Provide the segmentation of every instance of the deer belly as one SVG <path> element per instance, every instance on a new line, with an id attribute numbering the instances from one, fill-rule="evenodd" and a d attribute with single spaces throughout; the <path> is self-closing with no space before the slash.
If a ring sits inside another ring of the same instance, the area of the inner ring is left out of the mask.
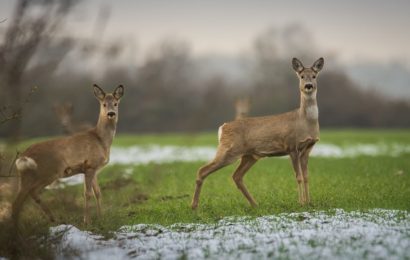
<path id="1" fill-rule="evenodd" d="M 320 138 L 310 138 L 310 137 L 300 141 L 297 145 L 297 150 L 301 152 L 307 150 L 307 149 L 311 149 L 319 139 Z"/>
<path id="2" fill-rule="evenodd" d="M 261 157 L 270 157 L 279 156 L 283 156 L 288 154 L 287 150 L 283 147 L 279 145 L 275 146 L 274 146 L 259 148 L 255 149 L 255 154 Z"/>
<path id="3" fill-rule="evenodd" d="M 288 154 L 288 152 L 284 151 L 262 151 L 254 153 L 260 157 L 272 157 L 283 156 Z"/>
<path id="4" fill-rule="evenodd" d="M 66 167 L 63 172 L 63 176 L 65 177 L 69 177 L 77 174 L 84 173 L 89 169 L 92 168 L 88 161 L 89 160 L 84 160 L 84 161 L 77 164 L 74 164 Z"/>

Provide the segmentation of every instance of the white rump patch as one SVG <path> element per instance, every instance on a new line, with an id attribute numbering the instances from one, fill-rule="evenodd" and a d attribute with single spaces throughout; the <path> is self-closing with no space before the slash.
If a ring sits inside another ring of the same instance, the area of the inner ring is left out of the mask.
<path id="1" fill-rule="evenodd" d="M 34 170 L 37 169 L 37 164 L 32 158 L 24 156 L 16 160 L 16 167 L 19 172 L 21 172 L 28 169 Z"/>
<path id="2" fill-rule="evenodd" d="M 222 134 L 223 130 L 223 126 L 226 124 L 223 124 L 223 125 L 219 127 L 218 132 L 218 140 L 220 143 Z"/>
<path id="3" fill-rule="evenodd" d="M 306 109 L 306 114 L 309 119 L 318 119 L 318 107 L 315 105 L 311 105 L 313 106 L 308 106 Z"/>

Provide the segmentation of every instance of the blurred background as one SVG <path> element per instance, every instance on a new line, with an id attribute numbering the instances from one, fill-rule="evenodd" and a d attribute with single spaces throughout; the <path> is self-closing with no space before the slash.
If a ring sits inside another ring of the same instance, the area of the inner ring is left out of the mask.
<path id="1" fill-rule="evenodd" d="M 98 114 L 98 104 L 92 93 L 92 84 L 96 83 L 109 92 L 121 83 L 127 87 L 120 108 L 119 133 L 150 132 L 192 132 L 214 130 L 222 123 L 234 119 L 237 100 L 248 100 L 249 115 L 258 116 L 279 113 L 299 107 L 298 79 L 291 67 L 291 57 L 298 57 L 308 67 L 319 57 L 325 57 L 325 67 L 318 79 L 318 99 L 321 128 L 351 127 L 370 128 L 405 128 L 410 126 L 410 35 L 408 31 L 410 24 L 410 2 L 406 0 L 391 1 L 371 0 L 321 1 L 256 1 L 234 0 L 207 1 L 185 0 L 164 1 L 136 0 L 1 0 L 0 5 L 0 121 L 21 114 L 19 119 L 9 121 L 0 126 L 0 137 L 29 137 L 61 134 L 80 124 L 95 124 Z"/>

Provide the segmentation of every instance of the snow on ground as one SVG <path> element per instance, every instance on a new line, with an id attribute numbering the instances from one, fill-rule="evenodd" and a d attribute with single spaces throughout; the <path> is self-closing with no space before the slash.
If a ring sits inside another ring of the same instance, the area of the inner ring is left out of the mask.
<path id="1" fill-rule="evenodd" d="M 111 147 L 110 164 L 127 164 L 138 165 L 152 163 L 163 163 L 176 162 L 209 161 L 214 158 L 216 151 L 216 147 L 198 146 L 191 147 L 177 146 L 162 146 L 158 145 L 136 146 L 127 147 Z M 342 147 L 337 145 L 324 143 L 315 145 L 311 153 L 312 157 L 350 158 L 360 156 L 397 156 L 404 153 L 410 153 L 410 145 L 392 144 L 359 144 Z M 61 184 L 51 188 L 58 188 L 67 185 L 74 185 L 83 183 L 83 175 L 79 174 L 68 178 L 61 179 Z"/>
<path id="2" fill-rule="evenodd" d="M 333 215 L 322 212 L 306 213 L 289 213 L 255 218 L 247 217 L 227 217 L 214 224 L 176 224 L 166 227 L 158 225 L 150 225 L 142 224 L 121 227 L 114 235 L 113 239 L 105 240 L 101 237 L 88 232 L 82 231 L 72 226 L 63 225 L 52 228 L 51 232 L 54 236 L 61 232 L 63 238 L 57 247 L 58 258 L 67 257 L 73 251 L 84 259 L 127 259 L 131 258 L 146 259 L 178 259 L 182 258 L 195 259 L 262 259 L 273 258 L 310 259 L 410 259 L 410 214 L 405 211 L 376 209 L 366 213 L 358 212 L 348 212 L 338 209 Z"/>
<path id="3" fill-rule="evenodd" d="M 216 149 L 215 147 L 199 146 L 190 147 L 178 146 L 168 146 L 151 145 L 147 146 L 133 146 L 125 148 L 113 147 L 111 150 L 110 159 L 110 163 L 115 164 L 137 164 L 160 163 L 167 163 L 177 161 L 185 162 L 200 161 L 210 161 L 215 155 Z"/>
<path id="4" fill-rule="evenodd" d="M 125 148 L 113 147 L 111 151 L 110 163 L 115 164 L 136 164 L 159 163 L 164 163 L 178 161 L 183 161 L 187 162 L 194 161 L 209 161 L 214 158 L 216 151 L 216 147 L 198 146 L 194 147 L 150 145 L 148 146 L 133 146 Z M 316 157 L 328 157 L 339 158 L 363 156 L 380 156 L 384 155 L 391 156 L 397 156 L 404 153 L 410 153 L 410 145 L 393 144 L 389 145 L 385 144 L 360 144 L 347 146 L 343 147 L 332 144 L 316 144 L 312 151 L 311 156 Z"/>

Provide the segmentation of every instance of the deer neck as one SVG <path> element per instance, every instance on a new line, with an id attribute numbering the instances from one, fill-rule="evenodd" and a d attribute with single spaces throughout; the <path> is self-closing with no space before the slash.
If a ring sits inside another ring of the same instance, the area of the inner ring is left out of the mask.
<path id="1" fill-rule="evenodd" d="M 97 123 L 96 130 L 97 135 L 101 138 L 101 140 L 104 146 L 104 148 L 109 149 L 112 143 L 114 136 L 116 132 L 117 118 L 114 119 L 116 120 L 109 120 L 106 116 L 106 115 L 100 113 L 100 115 Z"/>
<path id="2" fill-rule="evenodd" d="M 301 98 L 299 112 L 302 118 L 304 118 L 308 121 L 310 122 L 317 123 L 318 121 L 318 109 L 316 95 L 316 91 L 310 94 L 301 93 Z"/>

